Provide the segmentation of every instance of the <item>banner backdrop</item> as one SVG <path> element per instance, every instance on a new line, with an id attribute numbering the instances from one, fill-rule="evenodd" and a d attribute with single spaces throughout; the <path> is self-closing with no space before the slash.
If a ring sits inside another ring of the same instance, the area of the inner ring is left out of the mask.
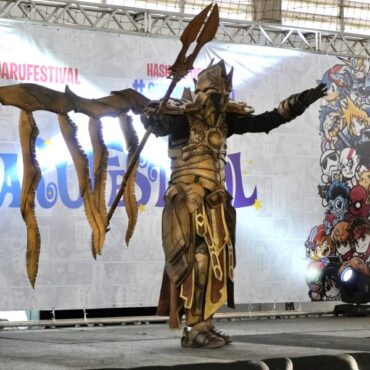
<path id="1" fill-rule="evenodd" d="M 43 176 L 37 192 L 36 210 L 42 240 L 39 270 L 35 289 L 31 288 L 26 272 L 26 229 L 19 211 L 19 199 L 22 169 L 18 129 L 18 108 L 0 105 L 0 310 L 156 306 L 163 270 L 163 256 L 161 244 L 161 215 L 169 168 L 166 138 L 150 137 L 142 156 L 136 185 L 140 209 L 136 230 L 128 248 L 123 244 L 127 220 L 122 204 L 113 217 L 102 254 L 95 261 L 91 255 L 90 229 L 84 215 L 82 201 L 79 196 L 77 178 L 59 129 L 56 115 L 40 111 L 34 115 L 40 131 L 37 141 L 37 155 Z M 324 102 L 318 102 L 309 108 L 305 115 L 275 130 L 269 134 L 248 134 L 230 138 L 228 144 L 227 189 L 234 198 L 238 218 L 237 231 L 236 303 L 309 301 L 306 281 L 307 259 L 305 243 L 312 227 L 322 223 L 323 210 L 317 186 L 321 181 L 322 170 L 320 166 L 321 146 L 319 108 Z M 67 83 L 72 91 L 87 98 L 96 98 L 109 95 L 110 91 L 132 88 L 152 99 L 161 99 L 167 87 L 166 68 L 175 60 L 181 45 L 178 40 L 52 28 L 16 23 L 0 23 L 0 86 L 25 82 L 38 83 L 62 92 Z M 259 113 L 273 109 L 283 99 L 292 94 L 314 86 L 332 66 L 339 62 L 336 58 L 285 50 L 214 42 L 205 47 L 197 59 L 193 73 L 178 85 L 174 95 L 180 97 L 184 86 L 193 87 L 192 78 L 213 59 L 225 59 L 228 68 L 235 67 L 233 99 L 247 102 Z M 105 140 L 110 149 L 106 199 L 111 204 L 122 179 L 122 170 L 126 165 L 126 153 L 118 123 L 113 119 L 103 119 Z M 79 128 L 78 137 L 87 153 L 91 151 L 87 131 L 88 118 L 80 114 L 71 114 Z M 139 119 L 135 117 L 135 127 L 142 135 L 144 131 Z"/>

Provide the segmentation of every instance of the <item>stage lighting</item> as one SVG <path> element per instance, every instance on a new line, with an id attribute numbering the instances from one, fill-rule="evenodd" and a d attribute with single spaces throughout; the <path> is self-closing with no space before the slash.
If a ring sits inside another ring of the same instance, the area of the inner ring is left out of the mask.
<path id="1" fill-rule="evenodd" d="M 339 285 L 341 296 L 342 301 L 350 303 L 366 303 L 370 301 L 370 277 L 357 270 L 350 266 L 347 266 L 340 272 L 339 277 Z"/>
<path id="2" fill-rule="evenodd" d="M 353 269 L 350 267 L 348 267 L 344 269 L 341 274 L 341 280 L 345 283 L 349 282 L 353 277 L 354 276 Z"/>

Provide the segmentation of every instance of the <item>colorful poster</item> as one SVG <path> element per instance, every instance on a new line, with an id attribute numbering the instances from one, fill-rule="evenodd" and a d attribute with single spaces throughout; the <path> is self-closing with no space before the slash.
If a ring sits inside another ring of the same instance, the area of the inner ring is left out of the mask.
<path id="1" fill-rule="evenodd" d="M 309 295 L 313 301 L 330 300 L 339 300 L 341 296 L 338 279 L 345 267 L 350 266 L 370 277 L 370 224 L 368 219 L 370 210 L 369 188 L 370 184 L 370 110 L 369 94 L 370 90 L 370 80 L 369 61 L 361 58 L 355 59 L 340 59 L 325 72 L 320 80 L 328 86 L 329 91 L 327 97 L 322 100 L 319 112 L 319 132 L 321 144 L 320 166 L 322 174 L 318 189 L 324 211 L 321 222 L 313 227 L 306 242 L 306 252 L 311 261 L 307 268 L 307 284 L 309 288 Z"/>
<path id="2" fill-rule="evenodd" d="M 19 109 L 0 105 L 0 310 L 156 306 L 164 264 L 161 243 L 161 215 L 163 207 L 163 195 L 167 185 L 169 169 L 166 138 L 150 137 L 140 161 L 136 185 L 139 208 L 138 224 L 128 248 L 123 241 L 128 220 L 121 203 L 112 220 L 102 254 L 95 261 L 91 253 L 90 229 L 85 217 L 76 174 L 60 132 L 56 114 L 39 110 L 34 116 L 40 132 L 36 142 L 36 153 L 42 172 L 42 178 L 36 193 L 36 215 L 40 226 L 41 244 L 40 264 L 35 289 L 29 283 L 25 267 L 26 245 L 26 231 L 19 209 L 19 196 L 23 174 L 18 129 Z M 322 154 L 319 117 L 322 101 L 309 108 L 304 115 L 268 134 L 249 134 L 231 137 L 228 142 L 227 175 L 226 185 L 237 211 L 236 271 L 235 282 L 236 303 L 248 303 L 309 301 L 306 283 L 307 258 L 303 246 L 312 225 L 319 225 L 322 218 L 322 205 L 316 189 L 321 177 L 320 158 Z M 0 85 L 35 83 L 63 92 L 66 84 L 74 93 L 87 98 L 100 98 L 114 91 L 132 88 L 151 99 L 161 99 L 169 84 L 166 69 L 176 58 L 181 46 L 179 40 L 127 35 L 121 35 L 12 23 L 0 23 Z M 228 68 L 234 67 L 234 85 L 233 98 L 253 106 L 257 114 L 277 107 L 280 101 L 292 94 L 314 86 L 331 67 L 338 63 L 336 58 L 287 50 L 212 42 L 203 49 L 196 62 L 194 71 L 179 84 L 173 96 L 180 97 L 185 86 L 193 88 L 193 78 L 213 60 L 224 59 Z M 109 149 L 106 201 L 110 207 L 120 184 L 126 167 L 127 153 L 117 120 L 111 118 L 103 118 L 103 135 Z M 78 138 L 91 163 L 91 144 L 88 138 L 88 118 L 81 114 L 70 114 L 78 128 Z M 132 115 L 139 137 L 145 133 L 138 116 Z"/>

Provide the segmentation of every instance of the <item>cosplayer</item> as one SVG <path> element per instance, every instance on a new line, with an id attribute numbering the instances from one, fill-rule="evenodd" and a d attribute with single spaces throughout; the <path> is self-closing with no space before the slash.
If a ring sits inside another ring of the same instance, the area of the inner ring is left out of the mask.
<path id="1" fill-rule="evenodd" d="M 170 327 L 178 327 L 184 312 L 187 324 L 181 340 L 182 347 L 220 348 L 232 341 L 230 336 L 217 330 L 212 323 L 212 317 L 225 303 L 234 308 L 233 287 L 235 260 L 235 235 L 236 213 L 231 204 L 231 197 L 225 189 L 226 139 L 234 134 L 243 134 L 249 132 L 268 132 L 286 122 L 290 121 L 303 113 L 308 106 L 326 94 L 326 89 L 324 84 L 291 96 L 280 103 L 279 107 L 272 111 L 257 115 L 252 114 L 253 110 L 245 104 L 229 100 L 232 89 L 232 71 L 228 74 L 223 60 L 216 64 L 212 64 L 198 75 L 193 100 L 170 100 L 158 114 L 159 102 L 151 102 L 144 110 L 141 121 L 158 136 L 169 136 L 169 156 L 171 160 L 171 175 L 168 188 L 165 195 L 165 207 L 163 212 L 162 229 L 163 245 L 166 261 L 158 309 L 158 315 L 170 315 Z"/>

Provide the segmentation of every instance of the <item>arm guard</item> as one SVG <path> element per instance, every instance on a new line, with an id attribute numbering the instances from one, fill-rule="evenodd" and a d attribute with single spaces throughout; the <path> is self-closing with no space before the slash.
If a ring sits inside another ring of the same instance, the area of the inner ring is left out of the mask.
<path id="1" fill-rule="evenodd" d="M 303 105 L 300 99 L 301 94 L 295 94 L 290 96 L 286 99 L 281 102 L 280 103 L 278 107 L 278 113 L 288 122 L 294 119 L 300 115 L 306 110 L 307 106 Z"/>

